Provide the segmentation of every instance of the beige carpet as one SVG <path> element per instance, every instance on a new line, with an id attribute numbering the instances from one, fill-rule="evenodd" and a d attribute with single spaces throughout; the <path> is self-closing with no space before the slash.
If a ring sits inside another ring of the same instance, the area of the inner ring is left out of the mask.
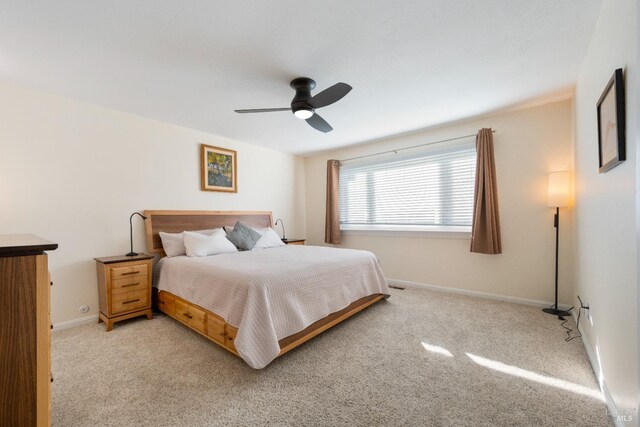
<path id="1" fill-rule="evenodd" d="M 383 426 L 416 426 L 573 425 L 588 426 L 611 425 L 604 403 L 598 398 L 596 382 L 580 339 L 566 343 L 558 320 L 533 307 L 424 290 L 393 290 L 391 298 L 368 309 L 277 360 L 263 370 L 253 370 L 237 358 L 161 314 L 151 321 L 141 318 L 117 324 L 112 332 L 105 333 L 103 324 L 87 325 L 54 333 L 52 354 L 54 381 L 52 388 L 52 422 L 54 426 Z"/>

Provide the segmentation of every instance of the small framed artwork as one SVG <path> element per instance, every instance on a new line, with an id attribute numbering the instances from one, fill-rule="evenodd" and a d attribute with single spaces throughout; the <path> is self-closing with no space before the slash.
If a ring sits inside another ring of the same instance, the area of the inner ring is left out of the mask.
<path id="1" fill-rule="evenodd" d="M 201 144 L 201 190 L 203 191 L 237 192 L 237 151 Z"/>
<path id="2" fill-rule="evenodd" d="M 599 165 L 599 172 L 604 173 L 623 162 L 626 158 L 625 125 L 625 94 L 622 69 L 617 69 L 610 80 L 597 103 L 598 133 Z"/>

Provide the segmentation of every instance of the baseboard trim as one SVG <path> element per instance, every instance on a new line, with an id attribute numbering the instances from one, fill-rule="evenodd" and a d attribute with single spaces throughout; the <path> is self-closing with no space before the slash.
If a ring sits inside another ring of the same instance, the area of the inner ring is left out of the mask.
<path id="1" fill-rule="evenodd" d="M 554 302 L 536 300 L 509 296 L 498 294 L 474 291 L 458 288 L 454 288 L 443 286 L 427 284 L 409 281 L 393 279 L 387 279 L 388 284 L 405 287 L 420 288 L 451 293 L 473 296 L 490 299 L 540 307 L 550 307 Z M 570 307 L 559 303 L 559 308 L 563 310 L 568 310 Z"/>
<path id="2" fill-rule="evenodd" d="M 95 323 L 98 319 L 98 315 L 90 315 L 92 316 L 81 317 L 83 318 L 74 319 L 67 321 L 57 323 L 53 325 L 53 331 L 63 330 L 79 326 L 90 323 Z"/>
<path id="3" fill-rule="evenodd" d="M 592 348 L 586 335 L 581 331 L 577 321 L 577 316 L 575 308 L 572 312 L 573 319 L 581 336 L 583 345 L 585 349 L 591 366 L 604 398 L 610 416 L 613 422 L 616 427 L 624 427 L 623 421 L 618 416 L 618 409 L 608 388 L 604 379 L 600 384 L 600 379 L 602 376 L 601 370 L 597 360 L 596 356 L 591 349 Z"/>

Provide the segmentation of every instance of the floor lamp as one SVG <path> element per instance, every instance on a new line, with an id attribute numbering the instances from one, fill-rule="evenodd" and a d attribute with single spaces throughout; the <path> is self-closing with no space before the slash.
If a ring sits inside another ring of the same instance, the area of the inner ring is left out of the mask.
<path id="1" fill-rule="evenodd" d="M 544 308 L 543 312 L 555 315 L 560 317 L 565 316 L 570 316 L 570 312 L 558 309 L 558 261 L 559 239 L 559 208 L 568 207 L 569 203 L 570 187 L 570 173 L 565 171 L 560 172 L 553 172 L 549 174 L 548 189 L 548 206 L 555 208 L 554 225 L 556 234 L 555 251 L 555 300 L 554 305 L 550 308 Z"/>

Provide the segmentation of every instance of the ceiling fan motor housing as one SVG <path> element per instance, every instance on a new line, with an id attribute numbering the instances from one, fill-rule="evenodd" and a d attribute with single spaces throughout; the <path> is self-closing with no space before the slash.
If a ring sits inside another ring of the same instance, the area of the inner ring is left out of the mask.
<path id="1" fill-rule="evenodd" d="M 291 109 L 295 115 L 295 113 L 300 110 L 306 110 L 312 113 L 315 111 L 308 101 L 311 97 L 311 92 L 316 86 L 315 81 L 309 78 L 303 77 L 301 78 L 297 78 L 291 81 L 290 85 L 296 92 L 296 93 L 291 103 Z"/>
<path id="2" fill-rule="evenodd" d="M 292 111 L 296 117 L 307 122 L 310 126 L 319 131 L 326 133 L 333 130 L 330 124 L 325 121 L 322 117 L 315 113 L 316 109 L 328 106 L 340 100 L 350 92 L 352 87 L 346 83 L 340 82 L 335 84 L 311 97 L 311 92 L 316 86 L 315 81 L 309 78 L 303 77 L 292 79 L 290 85 L 296 92 L 291 104 L 290 108 L 266 108 L 254 109 L 234 110 L 238 113 L 262 113 L 284 111 Z"/>

